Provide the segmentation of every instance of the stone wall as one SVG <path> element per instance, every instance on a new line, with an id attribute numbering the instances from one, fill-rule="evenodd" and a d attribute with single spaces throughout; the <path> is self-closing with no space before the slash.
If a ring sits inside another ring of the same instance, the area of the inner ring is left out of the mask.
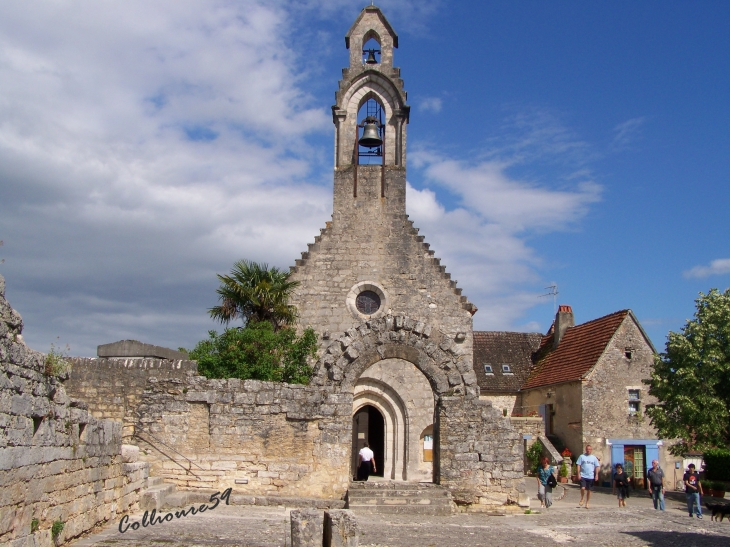
<path id="1" fill-rule="evenodd" d="M 490 402 L 493 407 L 505 413 L 508 417 L 512 415 L 516 405 L 517 399 L 517 394 L 508 394 L 486 393 L 482 390 L 480 394 L 480 399 Z"/>
<path id="2" fill-rule="evenodd" d="M 330 498 L 341 498 L 349 484 L 352 395 L 335 393 L 326 387 L 292 385 L 251 380 L 211 380 L 189 373 L 185 378 L 151 379 L 138 408 L 138 439 L 142 452 L 141 458 L 151 462 L 152 473 L 182 487 L 223 489 L 232 486 L 237 493 L 255 495 Z"/>
<path id="3" fill-rule="evenodd" d="M 66 374 L 54 375 L 46 365 L 46 356 L 27 348 L 22 340 L 22 319 L 4 299 L 4 279 L 0 275 L 0 493 L 0 543 L 4 545 L 54 545 L 51 529 L 54 522 L 61 521 L 65 526 L 57 538 L 58 542 L 77 536 L 98 524 L 115 519 L 124 512 L 137 509 L 142 490 L 147 486 L 148 464 L 124 464 L 121 455 L 121 423 L 108 420 L 98 420 L 91 416 L 84 403 L 70 399 L 63 388 Z"/>
<path id="4" fill-rule="evenodd" d="M 446 396 L 440 398 L 437 409 L 436 445 L 440 448 L 437 452 L 439 477 L 439 483 L 452 490 L 455 501 L 460 504 L 502 505 L 508 500 L 525 504 L 526 499 L 523 469 L 523 454 L 522 435 L 511 426 L 508 418 L 501 417 L 487 401 Z"/>
<path id="5" fill-rule="evenodd" d="M 95 417 L 101 419 L 113 419 L 122 422 L 122 436 L 129 441 L 134 432 L 134 425 L 136 421 L 136 410 L 149 378 L 163 379 L 184 377 L 187 372 L 197 372 L 197 365 L 196 361 L 137 358 L 73 358 L 70 377 L 64 384 L 69 396 L 80 399 L 87 403 L 90 413 Z"/>

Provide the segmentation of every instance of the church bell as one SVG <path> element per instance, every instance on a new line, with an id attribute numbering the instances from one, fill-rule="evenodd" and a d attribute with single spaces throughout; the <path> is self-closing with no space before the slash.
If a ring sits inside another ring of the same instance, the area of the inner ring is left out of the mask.
<path id="1" fill-rule="evenodd" d="M 371 148 L 381 146 L 383 142 L 380 136 L 377 119 L 372 117 L 367 117 L 364 121 L 364 128 L 362 136 L 358 142 L 360 146 Z"/>
<path id="2" fill-rule="evenodd" d="M 375 56 L 375 50 L 370 49 L 372 50 L 368 50 L 368 56 L 366 60 L 366 64 L 378 64 L 378 62 Z"/>

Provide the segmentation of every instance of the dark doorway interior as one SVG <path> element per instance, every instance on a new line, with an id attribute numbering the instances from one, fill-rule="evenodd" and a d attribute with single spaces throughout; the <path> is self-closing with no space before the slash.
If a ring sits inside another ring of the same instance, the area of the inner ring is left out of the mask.
<path id="1" fill-rule="evenodd" d="M 361 449 L 367 441 L 374 454 L 377 470 L 373 475 L 383 476 L 384 470 L 385 436 L 384 419 L 379 410 L 370 405 L 366 405 L 357 411 L 353 417 L 353 439 L 352 446 L 353 450 L 352 469 L 352 475 L 355 476 L 358 463 L 358 454 Z"/>

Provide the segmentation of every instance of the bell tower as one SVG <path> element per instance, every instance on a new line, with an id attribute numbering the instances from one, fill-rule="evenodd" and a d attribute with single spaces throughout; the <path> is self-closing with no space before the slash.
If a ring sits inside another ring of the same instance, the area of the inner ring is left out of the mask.
<path id="1" fill-rule="evenodd" d="M 343 69 L 332 110 L 335 135 L 333 202 L 332 218 L 292 269 L 292 280 L 300 282 L 290 301 L 299 309 L 299 322 L 302 327 L 312 326 L 324 341 L 372 320 L 400 314 L 460 337 L 462 347 L 471 348 L 471 315 L 477 310 L 463 295 L 406 214 L 406 133 L 410 110 L 399 69 L 393 66 L 393 54 L 398 45 L 398 36 L 378 6 L 367 6 L 361 12 L 345 36 L 345 45 L 349 52 L 349 66 Z"/>
<path id="2" fill-rule="evenodd" d="M 410 108 L 406 103 L 407 96 L 400 78 L 400 69 L 393 67 L 393 49 L 398 47 L 398 36 L 379 8 L 369 5 L 361 13 L 345 36 L 345 44 L 349 51 L 349 67 L 344 69 L 332 110 L 335 129 L 335 166 L 334 221 L 354 217 L 405 214 L 406 129 L 409 119 Z"/>

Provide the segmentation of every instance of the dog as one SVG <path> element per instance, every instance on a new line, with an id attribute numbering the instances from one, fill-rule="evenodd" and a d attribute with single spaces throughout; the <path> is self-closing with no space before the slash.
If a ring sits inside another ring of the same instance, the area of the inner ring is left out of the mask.
<path id="1" fill-rule="evenodd" d="M 721 503 L 705 503 L 707 509 L 711 511 L 711 520 L 719 520 L 721 523 L 726 515 L 730 521 L 730 505 Z"/>

